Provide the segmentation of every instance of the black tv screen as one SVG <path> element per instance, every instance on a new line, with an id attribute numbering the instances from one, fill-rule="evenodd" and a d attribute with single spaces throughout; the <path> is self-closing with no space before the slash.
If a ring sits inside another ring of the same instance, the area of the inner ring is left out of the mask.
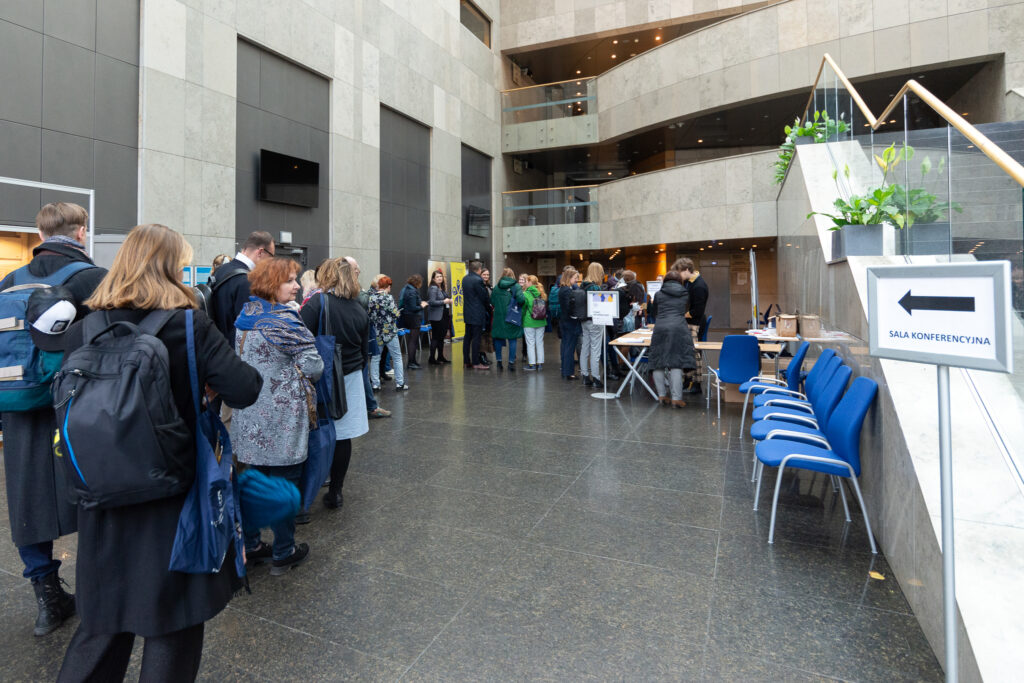
<path id="1" fill-rule="evenodd" d="M 487 209 L 472 205 L 468 205 L 466 209 L 466 231 L 468 235 L 483 237 L 488 237 L 491 225 L 491 212 Z"/>
<path id="2" fill-rule="evenodd" d="M 259 199 L 265 201 L 314 208 L 318 207 L 319 191 L 319 163 L 261 149 L 260 154 L 259 181 Z"/>

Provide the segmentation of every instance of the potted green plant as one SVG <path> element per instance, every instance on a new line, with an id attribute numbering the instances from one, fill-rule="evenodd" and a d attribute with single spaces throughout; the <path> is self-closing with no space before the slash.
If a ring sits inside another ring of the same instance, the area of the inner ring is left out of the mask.
<path id="1" fill-rule="evenodd" d="M 905 217 L 904 226 L 902 233 L 902 253 L 913 255 L 948 254 L 951 248 L 951 226 L 948 218 L 950 211 L 962 212 L 961 204 L 954 202 L 940 202 L 935 194 L 924 187 L 926 177 L 932 170 L 931 158 L 926 156 L 921 164 L 919 186 L 910 190 L 900 185 L 894 185 L 895 189 L 894 197 Z M 938 164 L 937 172 L 940 176 L 944 171 L 945 157 L 941 157 Z"/>
<path id="2" fill-rule="evenodd" d="M 778 158 L 774 165 L 774 177 L 776 184 L 781 184 L 785 178 L 792 160 L 796 144 L 821 143 L 835 140 L 839 135 L 847 132 L 849 127 L 842 114 L 838 120 L 830 118 L 826 112 L 816 110 L 811 119 L 802 125 L 800 118 L 796 118 L 792 126 L 785 126 L 784 131 L 786 135 L 785 141 L 779 147 Z"/>

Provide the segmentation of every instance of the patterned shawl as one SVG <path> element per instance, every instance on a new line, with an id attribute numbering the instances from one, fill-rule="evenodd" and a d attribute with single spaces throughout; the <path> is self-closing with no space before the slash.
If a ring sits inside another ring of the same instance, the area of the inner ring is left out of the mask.
<path id="1" fill-rule="evenodd" d="M 290 355 L 294 356 L 306 349 L 315 349 L 313 335 L 304 324 L 295 310 L 283 304 L 274 304 L 255 296 L 250 296 L 250 301 L 245 304 L 235 323 L 236 329 L 257 331 L 270 343 Z"/>

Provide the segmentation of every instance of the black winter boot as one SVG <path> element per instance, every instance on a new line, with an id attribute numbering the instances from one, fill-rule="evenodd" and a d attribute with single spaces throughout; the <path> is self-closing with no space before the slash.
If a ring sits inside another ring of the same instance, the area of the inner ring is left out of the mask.
<path id="1" fill-rule="evenodd" d="M 74 615 L 76 611 L 74 595 L 65 592 L 61 584 L 68 585 L 59 578 L 57 572 L 53 572 L 32 582 L 36 597 L 38 608 L 38 614 L 34 629 L 35 636 L 45 636 L 59 628 L 66 619 Z"/>

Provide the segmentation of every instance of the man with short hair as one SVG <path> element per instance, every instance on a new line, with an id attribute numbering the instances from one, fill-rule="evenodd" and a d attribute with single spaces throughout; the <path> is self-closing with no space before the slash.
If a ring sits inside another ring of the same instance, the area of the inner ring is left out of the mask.
<path id="1" fill-rule="evenodd" d="M 35 636 L 43 636 L 57 629 L 67 618 L 75 613 L 74 597 L 63 590 L 58 573 L 61 562 L 53 557 L 53 540 L 77 531 L 77 509 L 69 497 L 69 488 L 62 469 L 58 467 L 53 452 L 53 438 L 56 428 L 56 416 L 53 407 L 47 407 L 20 412 L 4 412 L 2 416 L 4 442 L 3 446 L 8 508 L 12 537 L 24 565 L 24 577 L 31 580 L 37 600 L 38 614 L 34 629 Z M 57 202 L 43 206 L 36 217 L 36 227 L 43 242 L 33 250 L 33 258 L 28 265 L 11 273 L 0 282 L 0 291 L 13 287 L 20 272 L 36 278 L 47 277 L 72 264 L 81 264 L 79 270 L 63 281 L 59 294 L 75 306 L 75 318 L 82 318 L 89 310 L 82 304 L 91 295 L 107 271 L 95 266 L 85 250 L 89 220 L 87 211 L 77 204 Z M 61 320 L 60 330 L 66 329 L 72 320 Z M 52 340 L 56 346 L 53 350 L 63 350 L 61 340 Z"/>
<path id="2" fill-rule="evenodd" d="M 695 344 L 699 339 L 700 333 L 706 324 L 705 310 L 709 295 L 709 290 L 705 280 L 695 268 L 692 259 L 684 257 L 676 260 L 671 269 L 680 272 L 689 295 L 689 309 L 686 315 L 693 340 Z M 700 353 L 696 354 L 697 368 L 687 374 L 686 383 L 688 387 L 685 393 L 694 394 L 699 394 L 703 391 L 699 379 L 703 373 L 703 357 Z"/>
<path id="3" fill-rule="evenodd" d="M 462 278 L 464 320 L 466 329 L 463 345 L 463 355 L 465 367 L 475 369 L 489 369 L 487 365 L 479 363 L 480 353 L 480 342 L 487 318 L 487 307 L 490 300 L 480 274 L 483 267 L 482 261 L 475 259 L 469 262 L 468 267 L 469 272 Z"/>
<path id="4" fill-rule="evenodd" d="M 210 277 L 209 284 L 212 291 L 211 302 L 213 322 L 234 349 L 235 343 L 235 322 L 242 308 L 249 300 L 250 293 L 247 275 L 259 260 L 275 257 L 275 246 L 273 238 L 269 232 L 257 231 L 251 233 L 232 260 L 218 268 Z"/>

